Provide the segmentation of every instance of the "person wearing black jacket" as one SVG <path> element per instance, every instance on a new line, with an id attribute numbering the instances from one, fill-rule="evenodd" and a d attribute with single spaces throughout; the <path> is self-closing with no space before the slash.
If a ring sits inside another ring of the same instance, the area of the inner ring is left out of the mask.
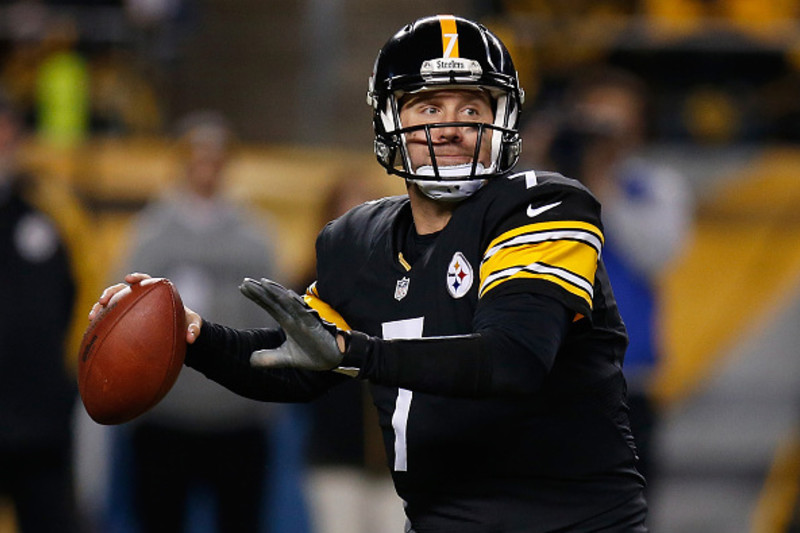
<path id="1" fill-rule="evenodd" d="M 49 531 L 71 533 L 78 530 L 72 467 L 72 416 L 77 394 L 75 378 L 67 364 L 66 348 L 77 290 L 76 279 L 66 240 L 43 202 L 37 182 L 20 173 L 16 165 L 16 155 L 20 134 L 20 121 L 9 101 L 0 94 L 0 279 L 2 283 L 0 290 L 0 495 L 12 501 L 20 533 L 33 533 Z"/>

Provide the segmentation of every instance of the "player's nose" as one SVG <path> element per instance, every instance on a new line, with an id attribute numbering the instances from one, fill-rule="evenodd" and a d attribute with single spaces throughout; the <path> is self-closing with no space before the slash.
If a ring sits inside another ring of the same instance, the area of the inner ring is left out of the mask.
<path id="1" fill-rule="evenodd" d="M 448 142 L 457 142 L 464 138 L 464 128 L 460 126 L 446 125 L 447 126 L 436 127 L 434 132 L 433 137 L 439 141 Z M 449 119 L 445 122 L 455 122 L 455 119 Z"/>

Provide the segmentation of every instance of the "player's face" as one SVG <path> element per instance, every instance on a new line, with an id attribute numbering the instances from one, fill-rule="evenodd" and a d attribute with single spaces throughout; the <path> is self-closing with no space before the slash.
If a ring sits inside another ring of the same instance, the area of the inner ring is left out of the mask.
<path id="1" fill-rule="evenodd" d="M 463 89 L 427 91 L 410 95 L 403 101 L 399 117 L 404 128 L 423 124 L 457 122 L 492 123 L 494 118 L 490 97 L 484 91 Z M 431 127 L 431 140 L 439 167 L 471 164 L 478 137 L 478 129 L 471 127 Z M 406 141 L 414 170 L 424 165 L 432 164 L 426 135 L 424 129 L 407 134 Z M 479 162 L 488 167 L 491 163 L 489 132 L 484 132 L 480 147 Z"/>

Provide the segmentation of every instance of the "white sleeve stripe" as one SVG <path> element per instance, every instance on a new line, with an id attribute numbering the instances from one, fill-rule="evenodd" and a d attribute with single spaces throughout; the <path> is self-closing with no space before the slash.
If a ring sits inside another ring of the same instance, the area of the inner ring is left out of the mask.
<path id="1" fill-rule="evenodd" d="M 541 274 L 547 274 L 552 275 L 584 291 L 593 299 L 593 285 L 584 278 L 569 271 L 564 269 L 540 263 L 533 263 L 523 267 L 510 267 L 494 273 L 487 277 L 481 285 L 479 292 L 482 293 L 486 287 L 494 282 L 505 278 L 509 278 L 522 271 Z"/>
<path id="2" fill-rule="evenodd" d="M 512 247 L 532 244 L 536 244 L 549 241 L 568 240 L 573 240 L 585 243 L 591 246 L 600 254 L 602 247 L 602 243 L 596 235 L 588 231 L 576 230 L 557 230 L 553 231 L 547 231 L 527 233 L 511 238 L 496 245 L 486 251 L 483 258 L 482 263 L 499 251 L 503 249 Z"/>

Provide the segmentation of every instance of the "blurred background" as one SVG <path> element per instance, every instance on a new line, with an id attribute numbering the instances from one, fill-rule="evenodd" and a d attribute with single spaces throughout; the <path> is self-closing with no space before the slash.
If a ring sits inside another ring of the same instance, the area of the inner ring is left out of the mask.
<path id="1" fill-rule="evenodd" d="M 481 21 L 500 36 L 512 52 L 527 98 L 523 117 L 525 163 L 565 171 L 548 150 L 568 121 L 571 89 L 580 75 L 605 66 L 635 75 L 646 97 L 636 154 L 640 160 L 670 171 L 684 186 L 685 230 L 649 281 L 654 303 L 653 337 L 659 357 L 643 388 L 655 407 L 652 441 L 651 531 L 663 533 L 800 532 L 800 431 L 800 0 L 492 0 L 389 1 L 373 0 L 0 0 L 0 87 L 19 109 L 27 132 L 18 154 L 23 167 L 51 192 L 53 217 L 71 223 L 82 297 L 70 342 L 76 347 L 91 303 L 113 276 L 129 246 L 131 223 L 149 201 L 175 184 L 182 171 L 175 126 L 189 112 L 212 109 L 228 118 L 235 135 L 223 193 L 235 203 L 248 203 L 274 244 L 281 280 L 299 286 L 313 266 L 313 243 L 326 199 L 337 184 L 356 176 L 376 195 L 403 193 L 402 180 L 385 175 L 372 154 L 371 110 L 365 104 L 367 82 L 377 50 L 402 25 L 426 14 L 453 13 Z M 116 531 L 108 459 L 113 443 L 106 430 L 85 419 L 79 406 L 75 423 L 77 498 L 88 531 Z M 314 528 L 302 516 L 310 505 L 302 492 L 273 531 L 306 531 Z M 12 505 L 0 499 L 0 532 L 16 532 Z M 288 434 L 302 444 L 310 414 L 292 417 Z M 303 486 L 303 459 L 294 467 Z M 620 231 L 636 226 L 635 215 Z"/>

